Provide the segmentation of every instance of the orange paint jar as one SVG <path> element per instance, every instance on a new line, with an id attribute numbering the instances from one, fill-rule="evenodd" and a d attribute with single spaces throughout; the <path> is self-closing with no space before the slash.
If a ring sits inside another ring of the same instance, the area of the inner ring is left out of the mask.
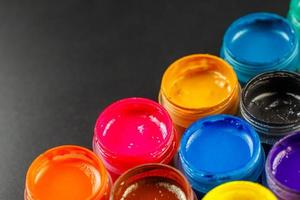
<path id="1" fill-rule="evenodd" d="M 135 167 L 129 170 L 119 177 L 115 183 L 111 193 L 110 200 L 141 200 L 139 199 L 148 200 L 198 200 L 187 180 L 181 172 L 174 168 L 170 166 L 161 164 L 146 164 Z"/>
<path id="2" fill-rule="evenodd" d="M 69 145 L 66 145 L 53 148 L 47 151 L 36 158 L 31 165 L 28 170 L 26 178 L 24 199 L 27 200 L 108 200 L 111 187 L 111 180 L 109 175 L 101 161 L 92 151 L 82 147 Z"/>
<path id="3" fill-rule="evenodd" d="M 232 67 L 222 59 L 216 56 L 205 54 L 195 54 L 181 58 L 170 65 L 163 75 L 159 97 L 159 101 L 166 109 L 169 113 L 178 132 L 179 133 L 183 133 L 186 128 L 192 123 L 198 119 L 209 115 L 220 114 L 234 114 L 238 113 L 240 88 L 237 77 Z"/>

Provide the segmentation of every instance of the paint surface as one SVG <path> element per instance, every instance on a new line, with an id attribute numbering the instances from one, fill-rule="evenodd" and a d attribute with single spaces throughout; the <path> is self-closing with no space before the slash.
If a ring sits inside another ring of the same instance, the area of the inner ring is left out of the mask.
<path id="1" fill-rule="evenodd" d="M 226 39 L 227 45 L 231 53 L 237 60 L 242 61 L 253 63 L 261 64 L 275 62 L 281 59 L 292 51 L 294 46 L 292 38 L 291 40 L 291 35 L 293 36 L 292 29 L 288 26 L 290 25 L 280 18 L 275 15 L 267 14 L 253 14 L 241 18 L 237 21 L 227 33 Z"/>
<path id="2" fill-rule="evenodd" d="M 250 141 L 252 140 L 248 134 L 247 130 L 237 121 L 233 119 L 232 120 L 228 120 L 216 120 L 204 122 L 200 125 L 199 124 L 199 129 L 192 133 L 185 144 L 183 148 L 183 153 L 187 161 L 196 169 L 197 169 L 209 172 L 218 173 L 226 172 L 234 170 L 244 166 L 250 161 L 253 149 L 253 143 Z"/>
<path id="3" fill-rule="evenodd" d="M 147 200 L 187 200 L 185 193 L 183 192 L 181 188 L 177 186 L 174 182 L 168 179 L 161 178 L 157 177 L 149 177 L 144 179 L 136 181 L 125 190 L 121 199 L 122 200 L 142 200 L 140 199 Z"/>
<path id="4" fill-rule="evenodd" d="M 277 198 L 266 188 L 256 183 L 249 182 L 245 181 L 236 181 L 232 182 L 226 183 L 217 187 L 208 193 L 203 199 L 204 200 L 263 200 L 277 200 Z"/>
<path id="5" fill-rule="evenodd" d="M 237 78 L 231 66 L 230 66 L 223 60 L 215 56 L 203 54 L 196 54 L 194 55 L 186 56 L 174 62 L 166 71 L 163 77 L 162 84 L 162 92 L 170 102 L 182 108 L 189 109 L 208 109 L 219 105 L 232 96 L 234 91 L 236 91 L 238 83 Z"/>
<path id="6" fill-rule="evenodd" d="M 297 191 L 300 191 L 300 138 L 298 134 L 298 138 L 290 139 L 282 144 L 282 145 L 276 147 L 276 154 L 272 160 L 272 173 L 278 181 L 282 183 L 284 185 Z"/>
<path id="7" fill-rule="evenodd" d="M 200 70 L 196 70 L 192 71 L 188 71 L 177 79 L 174 83 L 170 91 L 170 95 L 175 102 L 179 105 L 186 107 L 193 107 L 197 108 L 202 107 L 207 107 L 215 105 L 219 103 L 226 97 L 231 93 L 232 89 L 229 82 L 226 77 L 217 71 L 211 70 L 206 71 Z"/>
<path id="8" fill-rule="evenodd" d="M 160 147 L 165 145 L 170 137 L 170 130 L 167 125 L 169 119 L 165 115 L 163 111 L 143 103 L 132 103 L 120 105 L 115 104 L 105 112 L 105 114 L 101 115 L 101 122 L 96 125 L 96 131 L 98 135 L 99 142 L 116 155 L 121 156 L 140 156 L 151 157 L 150 153 L 154 152 Z"/>
<path id="9" fill-rule="evenodd" d="M 86 199 L 93 194 L 95 185 L 100 184 L 100 174 L 93 166 L 78 160 L 68 161 L 53 160 L 45 166 L 36 177 L 35 184 L 35 194 L 37 199 L 50 200 L 56 199 L 57 200 L 79 200 Z"/>
<path id="10" fill-rule="evenodd" d="M 257 82 L 255 79 L 251 84 L 246 90 L 245 94 L 245 99 L 247 110 L 254 116 L 258 119 L 264 122 L 271 123 L 291 123 L 299 121 L 300 115 L 300 79 L 298 75 L 289 74 L 281 72 L 277 72 L 275 73 L 269 73 L 260 77 L 262 78 L 257 78 Z"/>

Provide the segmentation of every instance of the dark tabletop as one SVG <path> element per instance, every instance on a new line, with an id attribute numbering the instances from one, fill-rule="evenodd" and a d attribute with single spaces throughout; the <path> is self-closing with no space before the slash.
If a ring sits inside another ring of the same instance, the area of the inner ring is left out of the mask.
<path id="1" fill-rule="evenodd" d="M 76 144 L 91 148 L 94 123 L 101 110 L 110 103 L 121 98 L 136 96 L 156 99 L 159 89 L 161 76 L 166 67 L 174 60 L 185 55 L 195 53 L 207 53 L 218 54 L 223 34 L 227 26 L 236 18 L 250 12 L 259 11 L 268 11 L 275 12 L 286 16 L 289 0 L 226 0 L 162 1 L 129 1 L 71 0 L 67 1 L 59 0 L 29 2 L 9 0 L 0 2 L 0 160 L 0 200 L 14 200 L 23 199 L 25 175 L 28 167 L 35 157 L 47 149 L 56 146 L 64 144 Z"/>

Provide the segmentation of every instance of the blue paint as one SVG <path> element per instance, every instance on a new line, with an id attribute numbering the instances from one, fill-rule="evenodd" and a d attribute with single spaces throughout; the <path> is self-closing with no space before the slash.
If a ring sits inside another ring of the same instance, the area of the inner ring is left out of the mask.
<path id="1" fill-rule="evenodd" d="M 240 118 L 228 115 L 215 115 L 198 120 L 189 127 L 184 134 L 181 143 L 179 153 L 179 166 L 186 175 L 195 190 L 201 193 L 206 193 L 207 191 L 220 184 L 228 181 L 244 179 L 243 180 L 257 181 L 263 169 L 264 161 L 264 153 L 261 147 L 259 137 L 253 128 Z"/>
<path id="2" fill-rule="evenodd" d="M 275 70 L 281 70 L 296 71 L 299 63 L 298 40 L 294 30 L 290 23 L 282 17 L 275 14 L 267 13 L 254 13 L 240 18 L 237 20 L 229 27 L 224 36 L 223 45 L 221 52 L 221 56 L 232 65 L 236 72 L 241 83 L 244 84 L 250 79 L 260 73 Z"/>

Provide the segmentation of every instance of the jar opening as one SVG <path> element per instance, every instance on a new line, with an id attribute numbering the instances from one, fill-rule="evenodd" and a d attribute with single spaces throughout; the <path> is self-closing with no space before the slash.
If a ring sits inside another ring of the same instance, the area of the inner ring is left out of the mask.
<path id="1" fill-rule="evenodd" d="M 33 162 L 28 171 L 26 179 L 26 195 L 31 199 L 43 199 L 47 200 L 54 199 L 60 200 L 61 199 L 75 199 L 79 198 L 84 199 L 92 199 L 100 197 L 103 197 L 109 193 L 109 178 L 105 169 L 101 162 L 94 153 L 84 148 L 76 146 L 70 146 L 66 145 L 50 149 L 43 154 L 42 154 Z"/>
<path id="2" fill-rule="evenodd" d="M 203 54 L 196 54 L 194 55 L 186 56 L 172 63 L 163 76 L 161 88 L 162 95 L 172 104 L 180 108 L 190 110 L 207 110 L 222 104 L 230 98 L 237 89 L 237 78 L 232 68 L 223 60 L 215 56 Z"/>
<path id="3" fill-rule="evenodd" d="M 242 17 L 235 21 L 226 32 L 224 38 L 224 45 L 226 53 L 235 60 L 240 63 L 247 64 L 249 69 L 246 70 L 259 71 L 266 70 L 261 67 L 264 66 L 270 70 L 275 67 L 280 63 L 283 62 L 293 55 L 297 45 L 297 39 L 294 30 L 286 19 L 278 15 L 270 13 L 254 13 Z"/>

